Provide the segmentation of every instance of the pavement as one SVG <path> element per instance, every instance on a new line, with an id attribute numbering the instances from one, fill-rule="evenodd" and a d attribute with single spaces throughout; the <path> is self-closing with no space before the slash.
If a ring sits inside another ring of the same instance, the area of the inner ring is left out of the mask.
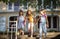
<path id="1" fill-rule="evenodd" d="M 48 37 L 44 38 L 44 32 L 43 34 L 42 38 L 43 37 L 42 39 L 60 39 L 60 32 L 49 32 L 48 31 L 47 36 Z M 36 34 L 32 37 L 29 37 L 29 35 L 23 35 L 21 36 L 20 34 L 20 39 L 39 39 L 39 34 L 38 33 L 34 33 Z"/>
<path id="2" fill-rule="evenodd" d="M 43 37 L 42 39 L 60 39 L 60 32 L 49 32 L 48 31 L 47 36 L 48 37 L 44 38 L 44 32 L 43 34 L 42 38 Z M 31 36 L 27 34 L 18 36 L 18 39 L 39 39 L 39 34 L 38 33 L 34 33 L 33 37 L 29 37 Z M 0 35 L 0 39 L 11 39 L 11 36 L 4 35 Z M 13 35 L 12 39 L 15 39 L 15 35 Z"/>

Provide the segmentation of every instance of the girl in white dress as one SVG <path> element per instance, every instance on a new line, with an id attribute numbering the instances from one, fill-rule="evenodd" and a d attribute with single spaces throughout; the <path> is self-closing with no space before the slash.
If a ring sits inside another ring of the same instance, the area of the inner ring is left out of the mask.
<path id="1" fill-rule="evenodd" d="M 17 27 L 20 34 L 22 33 L 22 35 L 24 35 L 24 31 L 25 21 L 25 17 L 23 15 L 23 11 L 21 9 L 19 12 L 19 15 L 17 19 L 18 21 L 18 27 Z"/>

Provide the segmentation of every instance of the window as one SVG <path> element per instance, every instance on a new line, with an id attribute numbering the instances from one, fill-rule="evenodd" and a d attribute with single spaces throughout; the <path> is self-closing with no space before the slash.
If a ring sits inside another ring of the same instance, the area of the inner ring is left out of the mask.
<path id="1" fill-rule="evenodd" d="M 5 27 L 6 23 L 6 17 L 2 16 L 1 18 L 0 16 L 0 32 L 5 32 L 6 30 L 6 25 Z"/>
<path id="2" fill-rule="evenodd" d="M 49 26 L 49 28 L 55 29 L 58 28 L 58 23 L 59 19 L 58 21 L 58 16 L 52 16 L 54 17 L 48 16 Z M 50 19 L 53 18 L 52 20 Z M 52 25 L 53 23 L 53 27 Z"/>
<path id="3" fill-rule="evenodd" d="M 8 8 L 9 7 L 8 9 L 11 10 L 12 8 L 12 3 L 9 2 Z"/>
<path id="4" fill-rule="evenodd" d="M 8 31 L 10 32 L 13 31 L 11 32 L 16 32 L 16 27 L 17 29 L 16 25 L 17 27 L 17 16 L 11 16 L 9 19 L 9 26 Z"/>
<path id="5" fill-rule="evenodd" d="M 18 0 L 14 3 L 9 2 L 8 6 L 8 10 L 13 11 L 19 11 L 19 4 L 20 4 Z"/>
<path id="6" fill-rule="evenodd" d="M 7 7 L 7 11 L 14 11 L 14 3 L 9 2 Z"/>
<path id="7" fill-rule="evenodd" d="M 14 11 L 18 11 L 19 9 L 19 1 L 17 0 L 14 4 Z"/>

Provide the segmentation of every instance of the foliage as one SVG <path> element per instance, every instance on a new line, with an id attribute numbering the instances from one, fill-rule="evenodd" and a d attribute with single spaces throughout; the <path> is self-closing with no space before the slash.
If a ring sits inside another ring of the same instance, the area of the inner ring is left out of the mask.
<path id="1" fill-rule="evenodd" d="M 0 0 L 1 1 L 3 1 L 5 3 L 11 2 L 11 3 L 19 1 L 21 6 L 23 4 L 24 5 L 28 5 L 26 4 L 30 2 L 29 6 L 30 5 L 34 5 L 34 7 L 36 2 L 32 2 L 35 1 L 37 0 L 34 0 L 9 0 L 11 1 L 5 0 Z M 51 6 L 51 1 L 53 1 L 53 7 L 57 6 L 55 5 L 60 5 L 60 1 L 58 0 L 44 0 L 44 7 L 48 6 L 46 5 Z M 38 1 L 38 2 L 39 7 L 42 3 L 42 0 L 38 0 L 37 1 Z M 58 4 L 56 4 L 56 1 L 58 1 Z"/>

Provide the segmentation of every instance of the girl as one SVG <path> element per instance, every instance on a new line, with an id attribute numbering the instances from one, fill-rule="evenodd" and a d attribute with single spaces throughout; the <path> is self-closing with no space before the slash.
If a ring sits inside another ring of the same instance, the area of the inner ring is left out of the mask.
<path id="1" fill-rule="evenodd" d="M 24 35 L 24 31 L 25 19 L 23 15 L 23 11 L 21 9 L 19 12 L 19 15 L 17 19 L 18 23 L 18 28 L 19 34 L 20 34 Z"/>
<path id="2" fill-rule="evenodd" d="M 33 34 L 33 16 L 31 10 L 28 10 L 26 14 L 26 17 L 28 21 L 28 30 L 31 34 L 31 38 Z"/>
<path id="3" fill-rule="evenodd" d="M 46 11 L 44 9 L 40 11 L 40 24 L 39 22 L 40 30 L 39 28 L 40 35 L 40 39 L 42 39 L 42 31 L 44 31 L 45 36 L 43 37 L 46 37 L 48 24 L 48 19 L 47 18 Z"/>

